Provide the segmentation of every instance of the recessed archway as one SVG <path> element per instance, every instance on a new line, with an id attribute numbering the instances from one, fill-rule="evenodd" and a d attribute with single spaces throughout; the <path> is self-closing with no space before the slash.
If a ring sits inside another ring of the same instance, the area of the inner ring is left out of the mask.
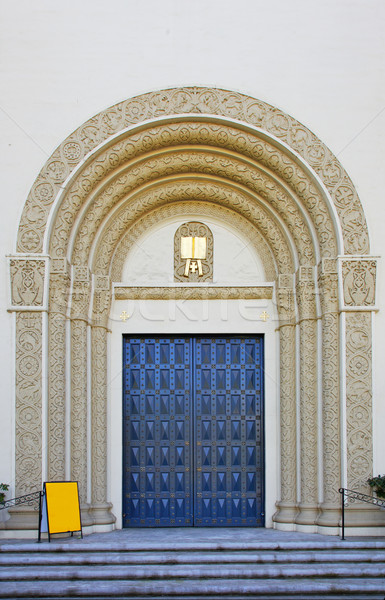
<path id="1" fill-rule="evenodd" d="M 214 214 L 249 236 L 262 260 L 278 306 L 280 346 L 280 496 L 274 521 L 281 524 L 337 527 L 339 515 L 338 489 L 345 478 L 341 456 L 346 453 L 348 486 L 362 488 L 371 472 L 371 363 L 367 359 L 365 372 L 353 366 L 363 352 L 371 357 L 371 311 L 374 306 L 375 260 L 368 256 L 369 240 L 363 211 L 354 187 L 337 159 L 309 130 L 289 116 L 263 102 L 235 93 L 216 89 L 186 88 L 157 92 L 126 101 L 95 116 L 66 139 L 46 163 L 31 190 L 20 223 L 16 252 L 10 259 L 12 305 L 16 318 L 16 488 L 18 494 L 40 487 L 42 478 L 59 479 L 70 477 L 79 481 L 85 524 L 107 525 L 113 521 L 107 490 L 107 341 L 113 284 L 120 281 L 123 263 L 132 243 L 150 225 L 178 211 L 199 215 Z M 341 401 L 346 408 L 347 445 L 341 435 Z M 359 294 L 358 273 L 371 292 L 363 298 Z M 297 397 L 299 401 L 300 437 L 296 435 Z M 322 435 L 318 436 L 318 405 L 322 413 Z M 368 522 L 362 509 L 357 524 Z M 41 419 L 41 411 L 47 416 L 47 429 Z M 18 527 L 16 513 L 9 526 Z M 341 365 L 348 365 L 340 382 Z M 358 439 L 368 440 L 364 449 Z M 71 424 L 65 425 L 68 410 Z M 364 411 L 368 419 L 357 418 Z M 301 461 L 297 467 L 297 446 Z M 47 440 L 47 452 L 41 440 Z"/>

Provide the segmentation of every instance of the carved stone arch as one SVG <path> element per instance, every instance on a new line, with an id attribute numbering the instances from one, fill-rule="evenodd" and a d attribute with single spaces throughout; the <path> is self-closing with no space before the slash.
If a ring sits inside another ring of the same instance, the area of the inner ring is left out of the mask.
<path id="1" fill-rule="evenodd" d="M 375 307 L 375 260 L 369 256 L 369 239 L 363 210 L 353 185 L 340 163 L 317 137 L 292 117 L 265 103 L 234 92 L 204 88 L 182 88 L 152 93 L 122 102 L 90 119 L 63 142 L 43 167 L 28 196 L 20 222 L 16 253 L 10 261 L 12 305 L 16 315 L 16 495 L 39 488 L 44 469 L 49 479 L 73 477 L 79 480 L 84 524 L 112 524 L 106 479 L 107 431 L 106 404 L 107 342 L 111 284 L 120 271 L 131 241 L 148 224 L 166 216 L 172 207 L 182 210 L 188 204 L 202 214 L 218 213 L 225 219 L 233 215 L 240 230 L 254 232 L 255 245 L 263 258 L 267 274 L 275 275 L 280 345 L 281 490 L 274 521 L 281 525 L 337 528 L 339 516 L 338 488 L 344 482 L 340 457 L 346 453 L 347 486 L 363 489 L 371 470 L 371 312 Z M 47 406 L 48 455 L 46 460 L 41 443 L 43 406 Z M 25 520 L 15 511 L 8 527 L 36 526 L 27 510 Z M 377 517 L 359 507 L 354 525 L 372 525 Z M 66 447 L 66 398 L 71 395 L 70 452 Z M 347 447 L 341 438 L 341 400 L 346 410 Z M 87 431 L 91 428 L 92 465 L 89 472 Z M 299 401 L 300 439 L 296 436 L 296 397 Z M 318 473 L 318 446 L 323 442 L 322 474 Z M 318 436 L 318 400 L 322 410 L 322 434 Z M 86 399 L 92 399 L 89 426 Z M 347 365 L 340 388 L 340 365 Z M 363 352 L 367 358 L 364 373 L 360 361 Z M 297 469 L 300 475 L 300 496 L 297 492 Z M 72 366 L 71 381 L 67 379 L 68 364 Z M 296 469 L 298 443 L 301 464 Z M 317 323 L 320 317 L 322 325 L 322 340 Z M 296 390 L 296 371 L 299 375 L 299 390 Z M 362 284 L 371 290 L 363 295 Z"/>
<path id="2" fill-rule="evenodd" d="M 319 254 L 317 237 L 306 210 L 302 206 L 300 200 L 289 187 L 274 174 L 263 171 L 256 165 L 242 165 L 238 159 L 221 154 L 217 155 L 210 152 L 189 152 L 185 149 L 181 154 L 170 155 L 159 157 L 147 156 L 148 171 L 134 169 L 130 164 L 114 173 L 108 180 L 107 184 L 92 195 L 83 211 L 72 253 L 72 262 L 81 264 L 86 261 L 89 244 L 103 219 L 126 197 L 131 197 L 145 186 L 150 187 L 172 178 L 185 179 L 209 180 L 214 177 L 230 186 L 242 188 L 274 211 L 284 221 L 294 240 L 294 245 L 298 250 L 304 264 L 313 263 L 315 253 Z M 232 171 L 240 168 L 240 172 L 235 175 Z M 199 162 L 193 162 L 198 154 Z M 224 172 L 223 165 L 224 156 L 226 167 Z"/>
<path id="3" fill-rule="evenodd" d="M 201 181 L 194 179 L 190 181 L 172 181 L 145 191 L 129 201 L 125 202 L 116 209 L 105 223 L 103 234 L 99 235 L 92 251 L 92 271 L 99 274 L 108 274 L 112 257 L 116 247 L 127 229 L 144 215 L 155 208 L 181 202 L 198 201 L 207 202 L 230 209 L 235 213 L 244 217 L 263 235 L 273 254 L 278 267 L 278 272 L 293 272 L 296 261 L 293 256 L 287 233 L 277 220 L 261 205 L 251 203 L 246 195 L 232 190 L 216 181 Z"/>
<path id="4" fill-rule="evenodd" d="M 85 204 L 91 205 L 91 214 L 102 205 L 103 210 L 93 216 L 92 223 L 96 223 L 105 216 L 116 198 L 114 177 L 126 187 L 126 193 L 147 182 L 153 181 L 173 172 L 195 172 L 211 173 L 228 181 L 242 184 L 251 191 L 263 194 L 271 205 L 285 217 L 290 215 L 295 221 L 292 232 L 299 230 L 302 237 L 308 225 L 316 230 L 313 241 L 318 240 L 321 256 L 332 256 L 336 254 L 336 233 L 330 213 L 330 206 L 317 186 L 315 173 L 312 178 L 298 162 L 298 158 L 290 154 L 284 146 L 279 149 L 271 142 L 255 132 L 248 134 L 225 123 L 217 124 L 183 122 L 171 125 L 167 123 L 135 134 L 130 130 L 126 132 L 127 138 L 120 135 L 119 140 L 115 145 L 108 144 L 98 149 L 93 162 L 86 162 L 84 167 L 76 172 L 76 178 L 66 183 L 55 218 L 50 253 L 63 257 L 66 253 L 65 244 L 75 223 L 78 212 L 82 212 Z M 195 155 L 200 154 L 200 160 L 196 161 L 190 156 L 186 156 L 186 141 L 187 148 L 195 148 Z M 226 154 L 217 165 L 213 165 L 213 154 L 217 159 L 219 151 L 223 154 L 225 148 Z M 172 164 L 168 155 L 173 149 Z M 158 143 L 164 153 L 159 156 Z M 90 223 L 85 223 L 88 232 Z M 225 160 L 226 168 L 222 168 Z"/>
<path id="5" fill-rule="evenodd" d="M 228 222 L 249 240 L 256 253 L 261 257 L 264 267 L 267 281 L 275 281 L 278 275 L 278 268 L 272 252 L 261 233 L 245 218 L 225 207 L 207 203 L 190 201 L 166 205 L 147 213 L 133 224 L 122 237 L 116 247 L 111 260 L 110 279 L 115 282 L 122 282 L 122 272 L 125 261 L 133 244 L 150 228 L 156 224 L 173 217 L 198 214 L 203 218 L 211 217 L 223 222 Z"/>
<path id="6" fill-rule="evenodd" d="M 75 166 L 85 158 L 92 150 L 124 129 L 142 121 L 170 116 L 189 114 L 196 116 L 200 114 L 216 115 L 259 128 L 284 144 L 303 158 L 305 163 L 314 170 L 330 194 L 340 218 L 346 253 L 363 254 L 369 251 L 368 235 L 363 211 L 354 187 L 343 168 L 325 145 L 304 126 L 290 116 L 267 104 L 240 94 L 217 89 L 198 88 L 168 89 L 158 93 L 150 93 L 121 103 L 92 118 L 72 134 L 54 153 L 43 168 L 29 195 L 21 220 L 18 239 L 18 252 L 42 252 L 44 231 L 52 204 L 61 186 Z M 33 217 L 38 205 L 43 211 L 37 221 Z M 247 141 L 243 138 L 242 143 L 247 146 Z"/>

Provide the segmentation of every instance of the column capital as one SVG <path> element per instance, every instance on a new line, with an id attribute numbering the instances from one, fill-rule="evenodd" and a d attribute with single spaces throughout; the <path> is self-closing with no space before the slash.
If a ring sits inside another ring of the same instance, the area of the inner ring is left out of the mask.
<path id="1" fill-rule="evenodd" d="M 342 311 L 356 310 L 376 310 L 376 274 L 378 257 L 366 256 L 345 256 L 338 259 L 339 264 L 340 284 L 340 307 Z"/>
<path id="2" fill-rule="evenodd" d="M 46 311 L 48 306 L 48 284 L 49 262 L 49 256 L 45 255 L 21 254 L 7 255 L 9 274 L 10 289 L 9 300 L 9 311 Z"/>

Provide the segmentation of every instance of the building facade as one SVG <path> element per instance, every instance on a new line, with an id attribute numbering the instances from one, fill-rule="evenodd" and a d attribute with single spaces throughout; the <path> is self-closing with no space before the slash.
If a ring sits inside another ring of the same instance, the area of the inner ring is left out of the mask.
<path id="1" fill-rule="evenodd" d="M 15 246 L 7 250 L 8 321 L 13 333 L 7 364 L 13 375 L 12 393 L 4 401 L 12 422 L 8 452 L 14 497 L 40 489 L 43 481 L 77 480 L 79 485 L 83 524 L 90 531 L 126 526 L 259 526 L 337 534 L 340 522 L 340 486 L 368 493 L 367 479 L 381 466 L 381 376 L 376 369 L 374 336 L 381 306 L 378 288 L 380 243 L 372 244 L 365 207 L 342 163 L 324 143 L 292 114 L 250 95 L 213 86 L 177 86 L 132 96 L 98 113 L 67 136 L 45 161 L 24 202 L 15 234 Z M 347 524 L 357 533 L 383 533 L 385 524 L 381 510 L 357 502 L 347 510 Z M 4 536 L 36 528 L 36 512 L 29 506 L 12 509 L 3 524 Z"/>

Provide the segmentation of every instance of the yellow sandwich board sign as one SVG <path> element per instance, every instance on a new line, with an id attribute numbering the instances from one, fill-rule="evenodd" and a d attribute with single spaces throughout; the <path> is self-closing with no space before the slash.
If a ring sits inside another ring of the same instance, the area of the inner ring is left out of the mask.
<path id="1" fill-rule="evenodd" d="M 78 482 L 66 481 L 64 482 L 45 482 L 41 498 L 39 526 L 39 542 L 42 533 L 46 532 L 50 540 L 50 534 L 70 532 L 73 536 L 73 532 L 80 531 L 82 536 L 82 531 L 78 487 Z"/>

